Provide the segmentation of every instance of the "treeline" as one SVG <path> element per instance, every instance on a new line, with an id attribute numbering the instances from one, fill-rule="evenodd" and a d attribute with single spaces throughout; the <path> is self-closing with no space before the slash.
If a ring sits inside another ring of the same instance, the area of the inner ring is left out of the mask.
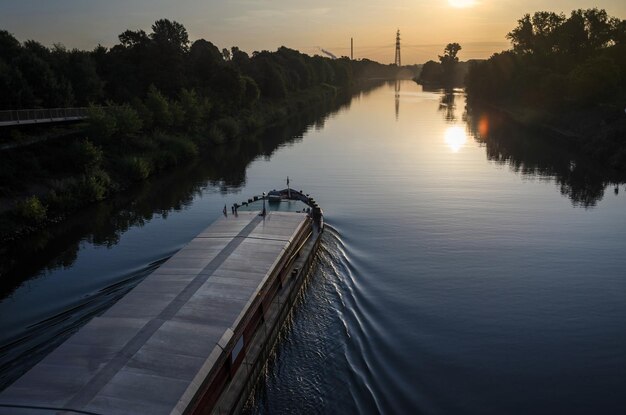
<path id="1" fill-rule="evenodd" d="M 569 134 L 581 137 L 581 143 L 594 157 L 618 169 L 626 170 L 626 121 L 623 108 L 626 104 L 626 21 L 608 16 L 604 9 L 573 10 L 569 16 L 545 11 L 523 16 L 517 25 L 507 36 L 513 46 L 512 50 L 493 55 L 489 60 L 472 65 L 465 81 L 469 102 L 481 102 L 497 106 L 510 112 L 517 120 L 530 125 L 544 125 L 555 131 L 565 131 Z"/>
<path id="2" fill-rule="evenodd" d="M 467 91 L 470 96 L 482 99 L 510 101 L 517 103 L 548 108 L 592 105 L 600 102 L 609 103 L 624 102 L 626 85 L 626 21 L 609 17 L 605 10 L 594 9 L 574 10 L 569 17 L 551 12 L 537 12 L 532 15 L 525 15 L 507 36 L 514 49 L 493 55 L 489 60 L 473 65 L 467 77 Z"/>
<path id="3" fill-rule="evenodd" d="M 444 71 L 440 62 L 429 60 L 423 66 L 419 76 L 413 80 L 427 88 L 460 88 L 464 86 L 466 77 L 473 60 L 467 61 L 460 61 L 453 66 L 452 70 L 444 75 Z"/>
<path id="4" fill-rule="evenodd" d="M 118 36 L 120 43 L 109 49 L 100 46 L 92 51 L 67 50 L 58 44 L 50 49 L 34 41 L 19 42 L 6 31 L 0 31 L 0 108 L 5 109 L 45 107 L 90 106 L 88 121 L 73 128 L 73 136 L 0 152 L 0 239 L 7 239 L 61 218 L 87 204 L 104 199 L 162 170 L 185 163 L 199 154 L 215 151 L 216 145 L 236 146 L 239 140 L 255 140 L 261 128 L 297 115 L 311 107 L 323 105 L 350 91 L 360 79 L 371 77 L 395 77 L 397 67 L 365 60 L 335 59 L 308 55 L 283 47 L 274 52 L 255 52 L 250 56 L 236 47 L 220 50 L 210 42 L 201 39 L 191 43 L 185 28 L 179 23 L 163 19 L 154 23 L 151 34 L 143 31 L 126 31 Z M 1 135 L 13 141 L 19 141 L 28 130 L 21 128 Z"/>
<path id="5" fill-rule="evenodd" d="M 361 76 L 391 76 L 396 68 L 366 60 L 354 61 L 344 58 L 334 60 L 319 56 L 312 57 L 284 47 L 274 52 L 253 52 L 251 56 L 236 47 L 220 50 L 211 42 L 201 39 L 191 42 L 184 26 L 178 22 L 162 19 L 153 23 L 151 34 L 141 30 L 128 30 L 119 35 L 119 43 L 110 48 L 99 46 L 92 51 L 69 50 L 58 44 L 49 48 L 31 39 L 22 43 L 6 31 L 0 31 L 0 109 L 39 108 L 82 106 L 107 102 L 129 103 L 137 98 L 144 98 L 152 85 L 169 99 L 177 98 L 183 89 L 192 90 L 200 97 L 211 101 L 214 115 L 234 112 L 253 105 L 260 99 L 279 99 L 287 97 L 289 93 L 324 84 L 340 87 L 348 86 Z"/>

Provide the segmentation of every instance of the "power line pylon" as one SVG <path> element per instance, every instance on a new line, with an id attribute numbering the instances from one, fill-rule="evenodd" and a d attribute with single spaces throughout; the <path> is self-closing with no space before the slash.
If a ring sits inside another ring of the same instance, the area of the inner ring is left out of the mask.
<path id="1" fill-rule="evenodd" d="M 399 67 L 400 65 L 401 67 L 401 61 L 400 42 L 400 32 L 398 28 L 397 33 L 396 39 L 395 56 L 395 65 Z"/>

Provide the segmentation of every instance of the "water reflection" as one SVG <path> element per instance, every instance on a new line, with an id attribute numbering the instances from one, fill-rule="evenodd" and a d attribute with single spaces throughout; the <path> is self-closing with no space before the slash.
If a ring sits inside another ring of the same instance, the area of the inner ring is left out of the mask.
<path id="1" fill-rule="evenodd" d="M 455 90 L 443 90 L 439 103 L 439 110 L 444 114 L 444 119 L 448 122 L 454 122 L 457 120 L 456 111 L 456 103 L 455 105 L 456 97 Z"/>
<path id="2" fill-rule="evenodd" d="M 562 242 L 583 239 L 598 229 L 594 244 L 601 243 L 606 234 L 598 222 L 572 231 L 581 218 L 596 219 L 604 215 L 587 215 L 579 209 L 562 210 L 560 197 L 546 198 L 546 186 L 528 186 L 522 197 L 504 191 L 519 185 L 519 177 L 485 163 L 485 157 L 522 175 L 553 178 L 576 205 L 591 206 L 603 197 L 606 186 L 619 182 L 565 144 L 535 136 L 475 108 L 465 109 L 464 98 L 458 91 L 427 93 L 413 84 L 403 84 L 401 97 L 393 81 L 374 93 L 367 90 L 353 98 L 341 97 L 329 107 L 304 111 L 301 117 L 267 131 L 263 139 L 251 137 L 214 149 L 198 162 L 155 179 L 14 246 L 2 248 L 0 322 L 0 387 L 12 380 L 83 321 L 108 306 L 188 238 L 172 236 L 168 231 L 195 220 L 188 233 L 194 237 L 201 223 L 209 224 L 203 198 L 220 200 L 207 194 L 236 192 L 260 173 L 272 178 L 300 171 L 325 199 L 330 219 L 347 243 L 328 252 L 330 269 L 322 266 L 318 278 L 336 297 L 317 289 L 301 323 L 300 337 L 282 344 L 296 354 L 296 360 L 280 360 L 296 376 L 288 377 L 279 369 L 270 401 L 273 406 L 277 397 L 293 404 L 291 413 L 309 403 L 320 412 L 365 413 L 373 394 L 393 413 L 416 412 L 415 389 L 429 395 L 429 384 L 442 393 L 442 402 L 456 402 L 459 374 L 444 370 L 446 362 L 470 363 L 466 378 L 479 392 L 511 382 L 488 383 L 491 373 L 514 358 L 496 359 L 500 351 L 528 350 L 529 344 L 499 342 L 507 326 L 517 336 L 516 317 L 535 310 L 536 293 L 550 291 L 539 284 L 527 294 L 515 290 L 515 283 L 528 287 L 525 266 L 534 259 L 536 266 L 560 265 L 533 276 L 538 284 L 545 276 L 574 275 L 581 266 L 562 267 L 586 253 Z M 619 228 L 609 224 L 617 230 L 607 244 L 589 252 L 588 263 L 614 264 L 620 249 Z M 619 276 L 619 271 L 588 267 L 563 289 L 578 288 L 584 274 Z M 309 138 L 264 166 L 259 162 L 247 173 L 251 161 L 272 156 L 278 148 L 300 141 L 304 135 Z M 507 304 L 521 305 L 511 319 L 486 327 Z M 141 257 L 124 262 L 131 236 Z M 552 306 L 554 297 L 575 298 L 559 289 L 540 303 Z M 154 235 L 169 239 L 156 254 L 150 241 Z M 321 371 L 312 356 L 322 356 L 335 364 Z M 113 277 L 101 269 L 102 262 L 117 262 Z M 527 195 L 535 196 L 533 215 L 527 216 Z M 337 251 L 354 255 L 342 268 Z M 292 387 L 300 379 L 310 379 L 312 388 Z M 393 143 L 384 139 L 395 116 Z M 575 320 L 568 316 L 547 326 L 556 327 Z M 533 329 L 547 315 L 542 313 L 526 327 Z M 324 121 L 337 110 L 343 112 L 324 128 Z M 496 339 L 492 349 L 484 347 L 484 338 Z M 586 307 L 585 315 L 597 314 L 597 305 Z M 101 255 L 89 255 L 89 246 L 97 246 Z M 420 318 L 420 330 L 407 330 L 416 320 Z M 476 391 L 469 388 L 464 396 L 474 400 Z M 404 106 L 403 119 L 398 119 L 400 99 Z M 71 285 L 82 278 L 89 287 Z M 492 313 L 488 306 L 503 298 Z M 166 222 L 151 219 L 170 215 Z M 556 244 L 553 235 L 566 235 Z M 454 389 L 455 400 L 444 394 Z M 485 370 L 470 370 L 474 363 Z M 589 290 L 581 289 L 577 301 Z M 316 335 L 322 342 L 308 342 Z M 477 386 L 474 379 L 488 380 Z M 326 238 L 323 248 L 334 242 Z M 351 111 L 342 111 L 353 101 Z M 476 343 L 470 337 L 479 332 Z"/>
<path id="3" fill-rule="evenodd" d="M 246 170 L 249 164 L 259 156 L 269 159 L 277 149 L 287 144 L 299 141 L 309 128 L 323 128 L 325 118 L 350 106 L 351 95 L 343 95 L 326 106 L 311 108 L 285 123 L 273 126 L 258 135 L 234 141 L 226 145 L 213 148 L 199 159 L 187 166 L 154 178 L 114 198 L 94 205 L 81 213 L 75 214 L 59 225 L 42 231 L 9 245 L 0 246 L 0 300 L 8 295 L 23 281 L 45 271 L 70 267 L 75 260 L 82 240 L 97 246 L 110 247 L 118 243 L 121 235 L 133 226 L 141 226 L 156 216 L 167 217 L 170 212 L 182 210 L 209 186 L 221 193 L 229 193 L 237 190 L 246 183 Z"/>
<path id="4" fill-rule="evenodd" d="M 394 89 L 395 95 L 394 93 L 395 101 L 395 116 L 397 122 L 399 118 L 400 101 L 401 81 L 402 80 L 396 80 L 394 85 Z"/>
<path id="5" fill-rule="evenodd" d="M 467 138 L 465 130 L 463 127 L 456 125 L 450 127 L 445 131 L 444 140 L 446 144 L 453 152 L 457 152 L 464 146 L 467 141 Z"/>
<path id="6" fill-rule="evenodd" d="M 502 165 L 507 165 L 515 172 L 525 176 L 553 177 L 562 194 L 570 199 L 573 205 L 588 208 L 594 207 L 604 196 L 606 187 L 614 187 L 618 189 L 620 183 L 624 183 L 625 177 L 603 167 L 576 148 L 575 144 L 558 137 L 548 136 L 544 133 L 531 132 L 520 127 L 509 121 L 502 115 L 492 111 L 477 107 L 468 107 L 464 115 L 469 129 L 477 142 L 484 146 L 489 160 Z"/>
<path id="7" fill-rule="evenodd" d="M 140 238 L 138 250 L 152 263 L 137 265 L 138 260 L 133 257 L 133 250 L 114 249 L 116 266 L 110 269 L 102 262 L 112 259 L 105 253 L 97 254 L 93 252 L 118 246 L 128 240 L 128 230 L 140 228 L 157 217 L 165 218 L 172 213 L 187 209 L 205 194 L 237 192 L 246 182 L 246 171 L 250 163 L 260 157 L 270 158 L 277 149 L 298 141 L 311 129 L 323 127 L 326 118 L 349 107 L 353 94 L 340 94 L 331 102 L 301 111 L 298 116 L 264 131 L 207 151 L 193 163 L 150 180 L 118 196 L 73 215 L 62 223 L 9 245 L 0 246 L 0 363 L 0 390 L 14 380 L 80 326 L 109 307 L 161 263 L 171 252 L 151 252 L 150 240 Z M 365 88 L 365 92 L 380 85 L 380 81 Z M 19 314 L 19 318 L 8 318 L 13 313 Z"/>

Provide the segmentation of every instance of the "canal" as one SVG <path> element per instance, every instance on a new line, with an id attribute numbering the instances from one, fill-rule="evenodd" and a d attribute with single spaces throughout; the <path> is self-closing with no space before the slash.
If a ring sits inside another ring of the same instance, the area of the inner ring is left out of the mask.
<path id="1" fill-rule="evenodd" d="M 282 188 L 288 175 L 292 186 L 312 194 L 324 209 L 327 226 L 315 269 L 281 335 L 273 357 L 246 408 L 248 414 L 303 413 L 421 413 L 426 414 L 625 413 L 626 328 L 626 186 L 576 151 L 569 142 L 525 131 L 494 116 L 467 107 L 462 92 L 425 91 L 410 80 L 384 84 L 263 133 L 263 139 L 243 140 L 218 149 L 192 165 L 155 179 L 109 201 L 94 206 L 62 224 L 4 249 L 0 295 L 0 388 L 10 383 L 90 318 L 107 308 L 220 215 L 223 207 L 274 188 Z"/>

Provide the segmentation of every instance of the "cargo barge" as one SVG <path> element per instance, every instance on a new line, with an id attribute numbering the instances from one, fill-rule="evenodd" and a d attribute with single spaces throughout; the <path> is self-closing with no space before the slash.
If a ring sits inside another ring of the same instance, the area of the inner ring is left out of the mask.
<path id="1" fill-rule="evenodd" d="M 288 188 L 252 198 L 224 209 L 224 215 L 163 264 L 102 315 L 93 319 L 0 394 L 0 414 L 22 415 L 81 414 L 231 414 L 240 412 L 260 375 L 284 321 L 312 265 L 324 226 L 323 212 L 311 196 Z"/>

